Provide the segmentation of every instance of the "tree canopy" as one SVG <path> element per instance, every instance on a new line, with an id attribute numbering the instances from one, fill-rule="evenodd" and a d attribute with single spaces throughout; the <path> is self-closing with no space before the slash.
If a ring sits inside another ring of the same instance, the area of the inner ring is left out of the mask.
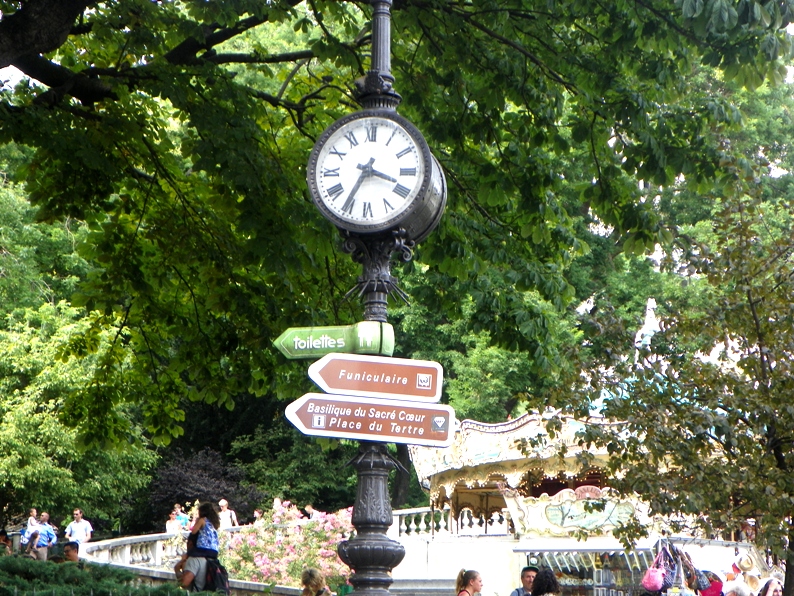
<path id="1" fill-rule="evenodd" d="M 73 217 L 86 222 L 90 231 L 80 249 L 92 269 L 71 302 L 91 312 L 91 322 L 68 356 L 109 328 L 121 339 L 103 348 L 91 383 L 66 397 L 66 422 L 94 419 L 107 423 L 81 429 L 87 444 L 103 444 L 124 438 L 116 413 L 123 402 L 141 404 L 147 431 L 161 444 L 180 434 L 184 414 L 178 395 L 229 407 L 241 394 L 293 398 L 306 384 L 299 369 L 276 356 L 269 342 L 288 326 L 354 321 L 357 307 L 341 300 L 356 272 L 307 198 L 303 166 L 314 138 L 335 118 L 355 107 L 351 81 L 365 73 L 369 40 L 366 2 L 151 2 L 127 0 L 105 3 L 36 0 L 0 3 L 0 65 L 14 65 L 29 77 L 0 98 L 0 139 L 33 149 L 32 159 L 14 172 L 45 221 Z M 691 187 L 708 187 L 722 172 L 719 129 L 738 119 L 727 100 L 713 89 L 692 87 L 688 79 L 699 64 L 712 65 L 749 87 L 782 77 L 792 3 L 719 0 L 664 2 L 570 0 L 540 4 L 511 0 L 431 2 L 404 0 L 393 6 L 393 69 L 403 101 L 400 111 L 421 128 L 450 179 L 450 201 L 441 228 L 416 252 L 433 282 L 431 305 L 454 311 L 461 296 L 472 297 L 475 323 L 501 344 L 531 350 L 550 372 L 557 364 L 546 352 L 546 314 L 528 306 L 516 291 L 532 290 L 558 309 L 574 296 L 563 267 L 587 247 L 576 233 L 574 219 L 583 213 L 613 228 L 612 240 L 640 250 L 667 238 L 637 179 L 665 187 L 684 174 Z"/>

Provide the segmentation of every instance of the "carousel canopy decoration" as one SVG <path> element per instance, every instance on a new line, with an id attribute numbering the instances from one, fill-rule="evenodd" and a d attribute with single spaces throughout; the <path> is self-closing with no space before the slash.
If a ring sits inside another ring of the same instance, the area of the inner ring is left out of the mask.
<path id="1" fill-rule="evenodd" d="M 447 503 L 459 511 L 463 505 L 489 513 L 498 507 L 499 499 L 495 498 L 506 489 L 519 489 L 529 481 L 537 483 L 544 478 L 556 478 L 562 475 L 571 478 L 581 474 L 585 469 L 604 467 L 608 457 L 606 450 L 586 450 L 579 445 L 577 433 L 585 427 L 583 423 L 571 418 L 563 418 L 562 428 L 551 438 L 546 429 L 547 417 L 536 414 L 525 414 L 517 419 L 497 424 L 487 424 L 469 420 L 463 421 L 452 445 L 447 448 L 411 446 L 411 455 L 421 485 L 430 492 L 431 503 L 440 508 Z M 602 417 L 587 423 L 609 424 Z M 482 494 L 490 495 L 490 505 L 486 504 Z M 587 466 L 583 466 L 582 459 L 587 454 Z"/>

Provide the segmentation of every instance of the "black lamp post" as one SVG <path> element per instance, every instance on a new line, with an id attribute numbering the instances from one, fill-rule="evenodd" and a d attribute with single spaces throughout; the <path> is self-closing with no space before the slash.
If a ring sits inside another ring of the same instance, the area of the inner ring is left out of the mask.
<path id="1" fill-rule="evenodd" d="M 395 112 L 401 98 L 393 89 L 390 54 L 390 11 L 393 0 L 370 0 L 373 8 L 371 68 L 364 77 L 356 81 L 357 98 L 364 110 L 342 118 L 330 126 L 318 140 L 310 156 L 307 181 L 315 203 L 324 215 L 337 225 L 344 239 L 343 249 L 362 265 L 362 274 L 349 294 L 356 293 L 363 299 L 365 320 L 387 322 L 387 300 L 390 293 L 406 299 L 390 271 L 391 255 L 398 252 L 404 261 L 410 261 L 415 243 L 424 239 L 438 224 L 446 202 L 446 185 L 442 171 L 419 131 Z M 385 535 L 393 521 L 388 486 L 388 474 L 393 469 L 405 470 L 388 452 L 384 443 L 361 441 L 358 455 L 349 462 L 357 471 L 358 485 L 352 520 L 357 536 L 338 545 L 339 556 L 354 571 L 350 578 L 355 595 L 388 596 L 392 569 L 404 559 L 405 547 Z M 410 154 L 416 167 L 405 162 Z"/>
<path id="2" fill-rule="evenodd" d="M 388 483 L 389 470 L 403 467 L 387 451 L 385 443 L 360 442 L 358 455 L 349 463 L 356 469 L 358 477 L 357 492 L 352 521 L 357 533 L 353 539 L 339 543 L 338 555 L 354 572 L 350 578 L 355 594 L 379 595 L 388 594 L 388 588 L 392 583 L 391 570 L 403 560 L 406 552 L 401 544 L 387 537 L 386 532 L 393 522 Z M 355 288 L 362 297 L 365 308 L 364 320 L 387 322 L 387 295 L 394 292 L 404 297 L 390 273 L 390 260 L 393 252 L 399 251 L 407 262 L 412 256 L 412 243 L 398 230 L 387 236 L 373 237 L 348 234 L 343 248 L 364 268 Z M 394 79 L 391 73 L 390 47 L 391 43 L 390 22 L 391 0 L 373 0 L 371 69 L 364 78 L 356 81 L 361 105 L 365 108 L 381 108 L 395 110 L 401 99 L 392 86 Z"/>

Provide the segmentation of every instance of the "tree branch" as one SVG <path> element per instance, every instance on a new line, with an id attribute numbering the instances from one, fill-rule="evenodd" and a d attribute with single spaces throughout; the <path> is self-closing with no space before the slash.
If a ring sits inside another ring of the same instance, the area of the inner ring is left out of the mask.
<path id="1" fill-rule="evenodd" d="M 36 102 L 48 105 L 56 105 L 66 94 L 76 98 L 84 104 L 89 105 L 105 99 L 117 99 L 112 87 L 95 76 L 89 76 L 84 73 L 76 73 L 41 56 L 32 54 L 17 57 L 13 65 L 30 77 L 46 85 L 49 89 L 37 97 Z"/>
<path id="2" fill-rule="evenodd" d="M 12 65 L 19 58 L 27 54 L 37 54 L 49 52 L 58 48 L 66 41 L 77 18 L 91 2 L 87 0 L 29 0 L 22 3 L 20 9 L 14 13 L 0 18 L 0 68 Z"/>
<path id="3" fill-rule="evenodd" d="M 313 51 L 309 50 L 301 50 L 303 51 L 289 52 L 280 54 L 268 55 L 255 54 L 233 53 L 214 54 L 201 56 L 203 60 L 215 64 L 241 63 L 254 64 L 268 64 L 290 62 L 301 60 L 310 59 L 315 56 Z"/>

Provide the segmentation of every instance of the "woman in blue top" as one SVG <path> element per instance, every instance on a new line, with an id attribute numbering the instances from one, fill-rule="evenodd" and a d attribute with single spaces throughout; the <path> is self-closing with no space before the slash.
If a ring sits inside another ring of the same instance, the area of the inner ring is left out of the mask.
<path id="1" fill-rule="evenodd" d="M 187 555 L 195 557 L 218 557 L 218 536 L 217 529 L 220 524 L 219 516 L 211 503 L 205 502 L 200 505 L 198 509 L 198 518 L 195 522 L 191 530 L 191 534 L 188 540 L 195 541 L 195 547 L 189 549 Z"/>

